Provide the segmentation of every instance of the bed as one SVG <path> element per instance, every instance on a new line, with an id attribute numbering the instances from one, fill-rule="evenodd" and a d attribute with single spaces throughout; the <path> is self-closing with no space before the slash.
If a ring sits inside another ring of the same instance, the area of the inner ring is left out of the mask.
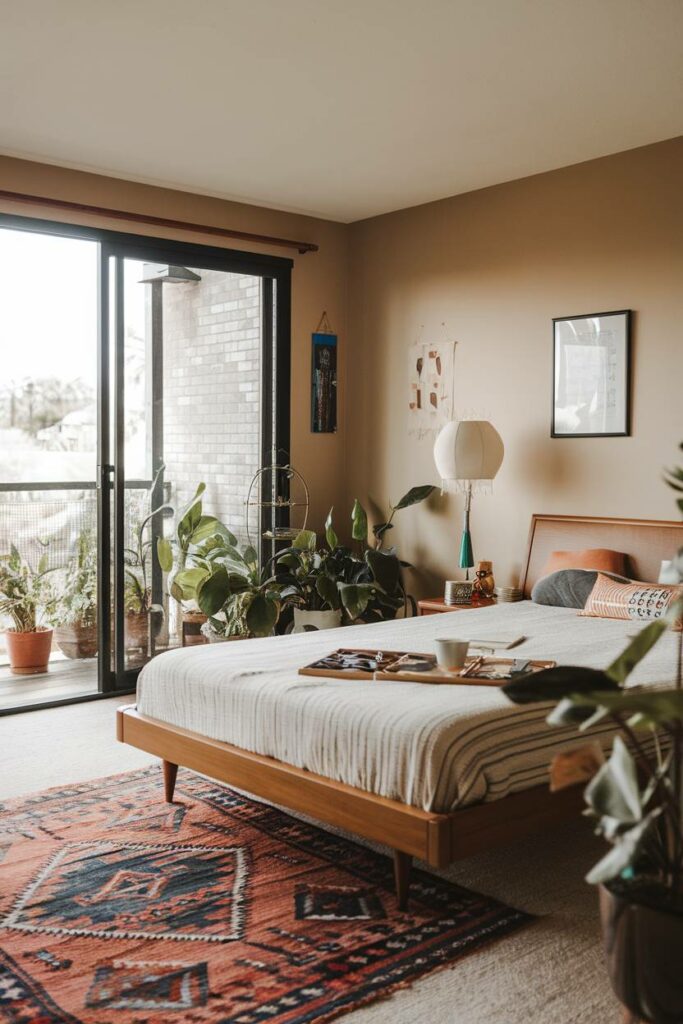
<path id="1" fill-rule="evenodd" d="M 608 547 L 628 553 L 632 578 L 656 580 L 660 562 L 683 544 L 683 523 L 534 515 L 522 575 L 523 603 L 467 611 L 467 616 L 432 616 L 316 633 L 182 649 L 160 656 L 145 667 L 139 681 L 137 706 L 118 710 L 118 738 L 162 758 L 167 801 L 172 799 L 178 765 L 184 765 L 270 801 L 393 847 L 398 901 L 406 904 L 412 856 L 437 867 L 573 815 L 581 805 L 580 788 L 550 794 L 547 784 L 549 761 L 555 751 L 585 741 L 572 730 L 552 730 L 544 724 L 548 708 L 512 706 L 496 688 L 465 686 L 432 687 L 414 683 L 351 681 L 298 676 L 297 668 L 341 645 L 386 649 L 429 650 L 436 635 L 467 633 L 468 637 L 527 636 L 515 654 L 603 668 L 621 651 L 633 629 L 633 623 L 578 617 L 576 610 L 542 607 L 527 600 L 551 550 Z M 638 667 L 632 682 L 656 686 L 670 680 L 674 658 L 673 637 L 666 637 Z M 607 747 L 612 730 L 604 729 L 596 737 Z"/>

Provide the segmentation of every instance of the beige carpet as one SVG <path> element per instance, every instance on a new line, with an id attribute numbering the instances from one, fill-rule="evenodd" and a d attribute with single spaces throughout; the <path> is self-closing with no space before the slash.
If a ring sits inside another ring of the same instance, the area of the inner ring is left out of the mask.
<path id="1" fill-rule="evenodd" d="M 595 1024 L 618 1024 L 621 1016 L 605 975 L 600 942 L 595 892 L 583 882 L 583 875 L 602 850 L 584 821 L 577 822 L 483 856 L 460 862 L 444 873 L 453 880 L 541 916 L 534 924 L 455 965 L 416 983 L 414 987 L 342 1018 L 349 1024 Z M 143 766 L 155 759 L 115 741 L 114 707 L 131 699 L 100 701 L 0 718 L 0 798 L 24 794 L 55 785 L 70 783 Z"/>

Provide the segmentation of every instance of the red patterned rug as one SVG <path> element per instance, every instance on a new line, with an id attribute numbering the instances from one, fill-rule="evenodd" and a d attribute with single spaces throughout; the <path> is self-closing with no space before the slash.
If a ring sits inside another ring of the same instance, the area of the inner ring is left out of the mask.
<path id="1" fill-rule="evenodd" d="M 160 769 L 148 769 L 41 793 L 0 806 L 0 1021 L 10 1024 L 160 1024 L 172 1021 L 206 1024 L 313 1024 L 366 1004 L 522 926 L 530 916 L 425 873 L 415 872 L 408 912 L 397 908 L 389 859 L 186 771 L 180 771 L 174 805 L 164 804 Z"/>

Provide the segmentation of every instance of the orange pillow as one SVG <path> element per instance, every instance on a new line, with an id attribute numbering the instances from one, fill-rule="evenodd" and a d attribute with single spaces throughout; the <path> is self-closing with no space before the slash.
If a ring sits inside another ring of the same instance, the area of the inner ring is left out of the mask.
<path id="1" fill-rule="evenodd" d="M 608 549 L 586 549 L 578 551 L 553 551 L 544 569 L 543 575 L 547 575 L 553 572 L 564 569 L 586 569 L 612 573 L 616 575 L 626 576 L 626 555 L 622 553 Z"/>
<path id="2" fill-rule="evenodd" d="M 598 572 L 594 586 L 580 615 L 640 621 L 647 621 L 666 616 L 671 604 L 683 596 L 683 586 L 652 584 L 637 582 L 620 583 Z M 680 617 L 672 627 L 678 631 L 683 627 Z"/>

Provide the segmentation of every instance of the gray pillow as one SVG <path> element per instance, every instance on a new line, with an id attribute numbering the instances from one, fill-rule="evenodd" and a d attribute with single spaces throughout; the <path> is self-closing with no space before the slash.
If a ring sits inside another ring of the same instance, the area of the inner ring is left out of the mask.
<path id="1" fill-rule="evenodd" d="M 598 570 L 580 569 L 566 569 L 553 572 L 543 577 L 536 582 L 531 593 L 531 600 L 538 604 L 572 608 L 583 609 L 595 583 L 598 574 Z M 601 574 L 619 582 L 630 582 L 626 578 L 612 573 L 604 572 Z"/>

